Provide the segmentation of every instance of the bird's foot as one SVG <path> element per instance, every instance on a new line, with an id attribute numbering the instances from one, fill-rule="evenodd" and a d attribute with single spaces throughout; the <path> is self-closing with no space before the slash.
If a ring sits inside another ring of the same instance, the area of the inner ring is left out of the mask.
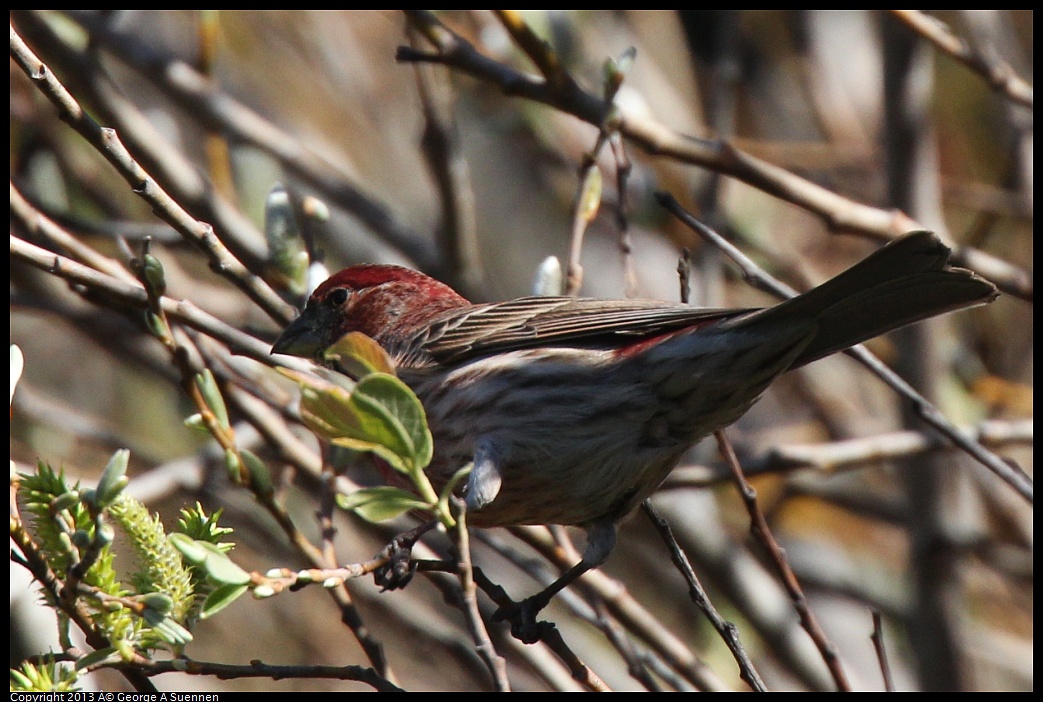
<path id="1" fill-rule="evenodd" d="M 552 623 L 545 621 L 537 621 L 537 615 L 548 603 L 550 598 L 546 596 L 546 591 L 543 591 L 521 601 L 509 601 L 498 608 L 493 616 L 493 621 L 507 621 L 510 625 L 512 635 L 523 643 L 532 644 L 542 639 L 546 633 L 554 627 Z"/>
<path id="2" fill-rule="evenodd" d="M 422 535 L 431 529 L 437 523 L 432 521 L 397 536 L 378 554 L 377 558 L 386 559 L 386 563 L 373 571 L 375 584 L 384 591 L 404 588 L 409 583 L 416 571 L 417 566 L 411 557 L 412 548 Z"/>

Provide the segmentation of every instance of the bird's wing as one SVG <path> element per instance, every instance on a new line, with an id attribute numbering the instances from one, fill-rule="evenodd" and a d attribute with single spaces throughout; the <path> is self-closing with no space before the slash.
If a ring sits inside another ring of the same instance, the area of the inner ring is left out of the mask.
<path id="1" fill-rule="evenodd" d="M 474 306 L 449 312 L 434 319 L 424 332 L 410 341 L 407 352 L 400 355 L 407 365 L 424 365 L 428 363 L 453 364 L 492 354 L 537 347 L 613 348 L 754 310 L 698 308 L 647 300 L 607 300 L 565 297 L 527 297 L 508 301 Z"/>

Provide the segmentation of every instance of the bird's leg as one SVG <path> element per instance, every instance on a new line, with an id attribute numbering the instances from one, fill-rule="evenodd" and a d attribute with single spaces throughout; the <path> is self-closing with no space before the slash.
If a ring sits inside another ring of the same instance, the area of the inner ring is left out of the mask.
<path id="1" fill-rule="evenodd" d="M 519 602 L 512 601 L 500 606 L 494 615 L 494 621 L 510 621 L 513 635 L 524 643 L 533 643 L 540 639 L 544 627 L 549 625 L 537 622 L 536 617 L 555 595 L 589 570 L 604 563 L 614 548 L 616 541 L 616 530 L 614 521 L 610 517 L 591 524 L 588 528 L 588 542 L 581 561 L 567 571 L 542 591 Z M 502 476 L 497 463 L 498 453 L 494 444 L 486 439 L 478 439 L 474 455 L 474 467 L 469 477 L 465 493 L 466 507 L 469 512 L 476 511 L 493 501 L 502 487 Z"/>
<path id="2" fill-rule="evenodd" d="M 387 557 L 387 563 L 374 571 L 374 581 L 383 591 L 404 588 L 412 578 L 416 570 L 416 565 L 411 558 L 411 551 L 416 542 L 426 533 L 437 525 L 438 520 L 430 520 L 409 531 L 395 537 L 381 552 L 377 557 Z"/>
<path id="3" fill-rule="evenodd" d="M 545 628 L 552 625 L 545 622 L 537 622 L 536 617 L 555 595 L 590 570 L 603 564 L 614 548 L 616 541 L 616 530 L 614 522 L 609 519 L 593 523 L 588 529 L 588 542 L 581 561 L 567 571 L 540 592 L 519 602 L 510 602 L 501 606 L 492 617 L 494 621 L 510 621 L 512 635 L 525 643 L 534 643 L 540 639 Z"/>

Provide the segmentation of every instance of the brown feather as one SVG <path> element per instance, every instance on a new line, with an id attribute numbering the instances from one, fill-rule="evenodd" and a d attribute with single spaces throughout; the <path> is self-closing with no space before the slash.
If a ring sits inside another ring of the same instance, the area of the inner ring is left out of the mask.
<path id="1" fill-rule="evenodd" d="M 650 300 L 608 300 L 562 297 L 527 297 L 507 301 L 451 310 L 432 320 L 429 327 L 405 345 L 411 351 L 400 359 L 407 367 L 429 363 L 456 364 L 491 354 L 541 347 L 600 349 L 608 350 L 683 329 L 693 329 L 706 323 L 744 314 L 754 309 L 728 309 L 696 308 Z"/>

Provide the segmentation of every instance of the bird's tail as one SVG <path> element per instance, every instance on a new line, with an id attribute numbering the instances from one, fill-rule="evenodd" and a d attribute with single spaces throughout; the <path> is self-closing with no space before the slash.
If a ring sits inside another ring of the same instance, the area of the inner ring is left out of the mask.
<path id="1" fill-rule="evenodd" d="M 737 321 L 739 325 L 787 325 L 789 320 L 818 320 L 818 331 L 790 367 L 795 368 L 906 325 L 950 311 L 990 303 L 998 294 L 994 285 L 969 271 L 948 266 L 951 251 L 930 231 L 917 231 L 893 241 L 854 266 L 822 284 L 792 299 Z"/>

